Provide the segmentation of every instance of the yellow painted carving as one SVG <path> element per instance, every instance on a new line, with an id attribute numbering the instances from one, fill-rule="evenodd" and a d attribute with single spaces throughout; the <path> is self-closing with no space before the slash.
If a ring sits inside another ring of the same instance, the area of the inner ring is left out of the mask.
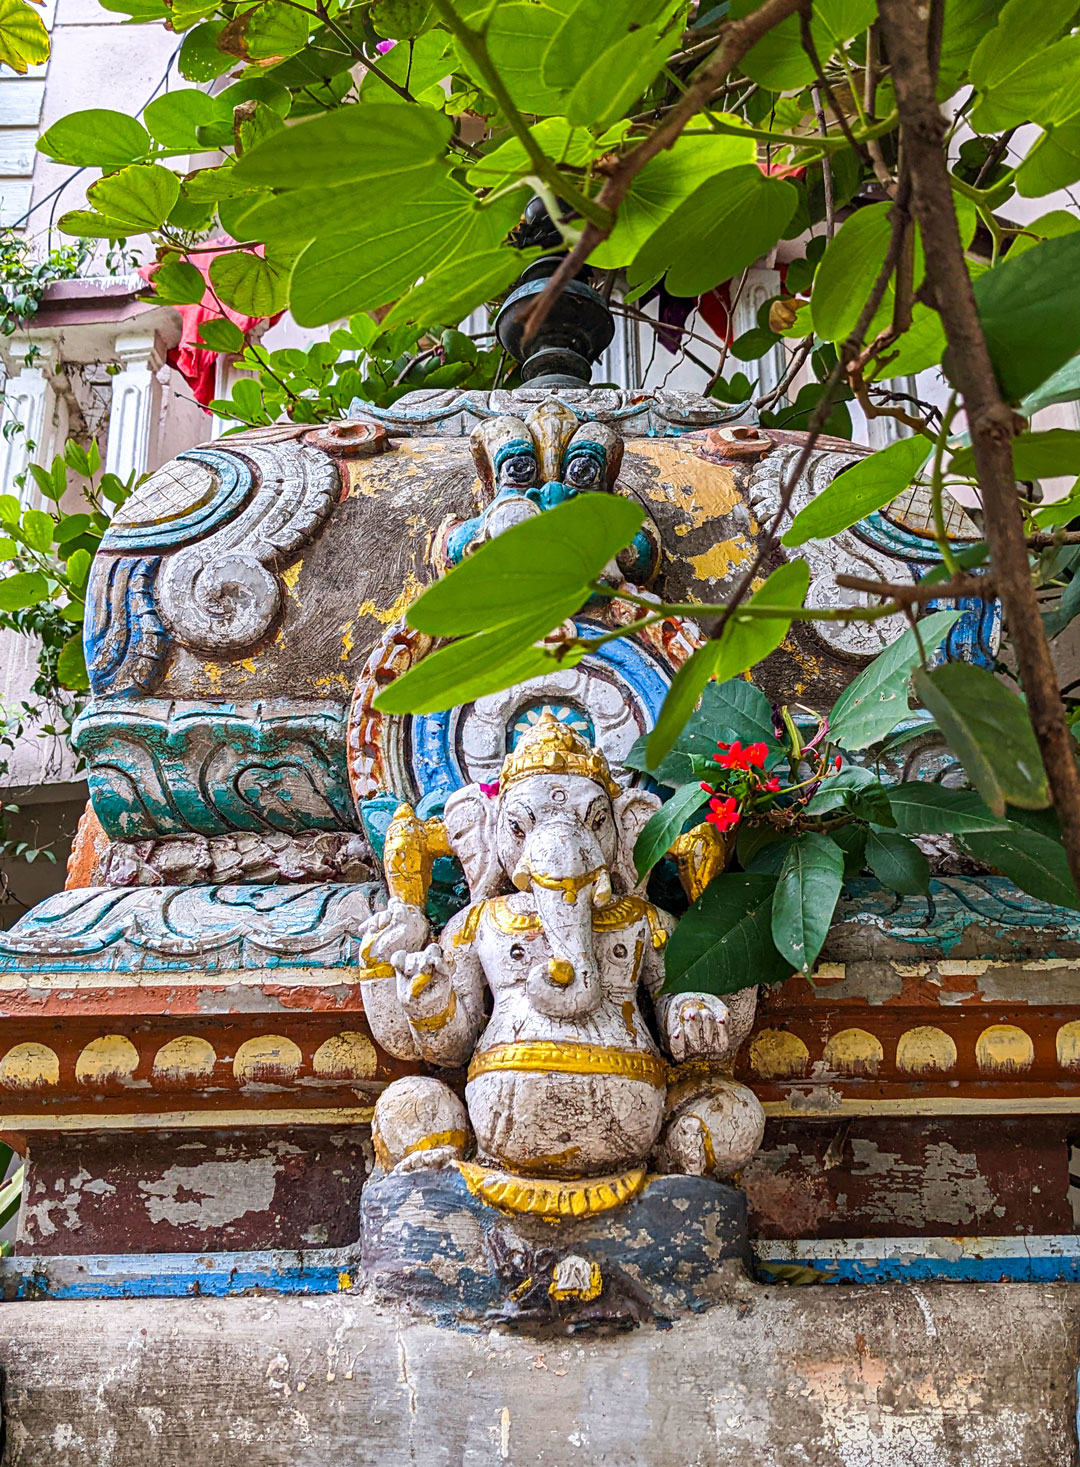
<path id="1" fill-rule="evenodd" d="M 907 1073 L 921 1074 L 930 1071 L 947 1071 L 955 1065 L 957 1057 L 956 1045 L 950 1035 L 935 1026 L 917 1026 L 903 1033 L 898 1041 L 896 1053 L 896 1067 Z"/>
<path id="2" fill-rule="evenodd" d="M 741 503 L 732 468 L 707 462 L 678 444 L 677 440 L 635 440 L 632 450 L 635 454 L 652 462 L 658 471 L 655 479 L 645 482 L 644 493 L 657 504 L 675 504 L 689 515 L 695 528 L 705 524 L 707 520 L 731 513 Z"/>
<path id="3" fill-rule="evenodd" d="M 374 1046 L 366 1035 L 357 1031 L 342 1031 L 319 1046 L 313 1057 L 313 1071 L 320 1078 L 357 1080 L 370 1078 L 376 1073 L 377 1057 Z"/>
<path id="4" fill-rule="evenodd" d="M 840 1031 L 831 1037 L 825 1046 L 824 1059 L 829 1068 L 844 1073 L 854 1074 L 865 1072 L 875 1073 L 884 1056 L 883 1046 L 877 1036 L 861 1028 L 853 1027 Z"/>
<path id="5" fill-rule="evenodd" d="M 1056 1041 L 1057 1058 L 1060 1065 L 1066 1069 L 1080 1068 L 1080 1021 L 1071 1021 L 1061 1026 L 1057 1032 Z"/>
<path id="6" fill-rule="evenodd" d="M 423 1032 L 434 1032 L 443 1029 L 455 1016 L 457 1009 L 457 997 L 456 990 L 451 989 L 449 1002 L 446 1008 L 434 1016 L 418 1019 L 410 1019 L 410 1023 L 413 1029 Z"/>
<path id="7" fill-rule="evenodd" d="M 55 1052 L 46 1044 L 35 1042 L 24 1042 L 11 1047 L 0 1061 L 0 1085 L 14 1089 L 32 1089 L 41 1086 L 56 1085 L 59 1080 L 59 1061 Z"/>
<path id="8" fill-rule="evenodd" d="M 588 1265 L 588 1279 L 580 1284 L 559 1285 L 559 1264 L 552 1269 L 552 1280 L 548 1290 L 549 1295 L 557 1299 L 571 1298 L 588 1301 L 598 1297 L 602 1290 L 603 1284 L 601 1269 L 597 1263 L 590 1261 Z"/>
<path id="9" fill-rule="evenodd" d="M 302 569 L 303 561 L 301 557 L 291 565 L 287 567 L 280 572 L 281 578 L 284 582 L 290 593 L 294 591 Z"/>
<path id="10" fill-rule="evenodd" d="M 755 1074 L 762 1078 L 786 1078 L 803 1073 L 809 1061 L 809 1053 L 805 1044 L 798 1036 L 782 1030 L 767 1029 L 759 1032 L 749 1048 L 749 1059 Z"/>
<path id="11" fill-rule="evenodd" d="M 373 600 L 367 599 L 357 607 L 357 618 L 370 616 L 384 625 L 389 625 L 403 618 L 408 608 L 423 589 L 414 572 L 408 571 L 404 588 L 389 607 L 381 607 Z"/>
<path id="12" fill-rule="evenodd" d="M 661 1088 L 667 1084 L 667 1067 L 657 1056 L 647 1053 L 623 1050 L 604 1046 L 555 1041 L 523 1041 L 498 1045 L 475 1055 L 469 1067 L 469 1081 L 490 1072 L 521 1072 L 566 1073 L 589 1075 L 609 1074 L 643 1082 Z"/>
<path id="13" fill-rule="evenodd" d="M 505 1211 L 536 1215 L 553 1220 L 593 1215 L 617 1207 L 639 1194 L 645 1185 L 646 1173 L 644 1169 L 634 1169 L 618 1175 L 577 1181 L 558 1182 L 524 1179 L 474 1163 L 458 1162 L 458 1167 L 470 1191 L 484 1201 Z"/>
<path id="14" fill-rule="evenodd" d="M 90 1083 L 111 1080 L 128 1080 L 133 1076 L 139 1061 L 138 1051 L 129 1039 L 124 1036 L 115 1034 L 98 1037 L 83 1049 L 77 1060 L 75 1069 L 76 1079 L 84 1083 Z"/>
<path id="15" fill-rule="evenodd" d="M 302 1053 L 298 1046 L 286 1037 L 270 1034 L 249 1039 L 240 1045 L 234 1058 L 233 1073 L 238 1082 L 245 1083 L 258 1080 L 290 1079 L 298 1070 L 302 1062 Z"/>
<path id="16" fill-rule="evenodd" d="M 185 1079 L 208 1078 L 212 1073 L 218 1058 L 215 1049 L 205 1038 L 188 1035 L 173 1038 L 158 1049 L 153 1065 L 153 1074 L 156 1079 Z"/>
<path id="17" fill-rule="evenodd" d="M 1034 1061 L 1034 1047 L 1030 1035 L 1014 1025 L 992 1025 L 983 1031 L 977 1040 L 975 1054 L 977 1063 L 980 1069 L 1003 1073 L 1015 1072 L 1029 1068 Z"/>
<path id="18" fill-rule="evenodd" d="M 705 581 L 722 579 L 750 559 L 754 552 L 752 547 L 742 536 L 719 542 L 703 553 L 687 557 L 687 561 L 693 569 L 697 578 Z"/>

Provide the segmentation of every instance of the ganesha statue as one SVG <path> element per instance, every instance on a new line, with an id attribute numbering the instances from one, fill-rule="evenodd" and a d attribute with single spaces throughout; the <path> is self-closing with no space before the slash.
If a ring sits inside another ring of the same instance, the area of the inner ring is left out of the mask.
<path id="1" fill-rule="evenodd" d="M 438 840 L 461 860 L 471 899 L 435 940 L 421 906 L 396 898 L 367 921 L 360 947 L 365 1010 L 377 1041 L 392 1054 L 453 1072 L 468 1066 L 464 1106 L 452 1084 L 426 1076 L 399 1078 L 380 1095 L 373 1124 L 376 1153 L 383 1167 L 403 1171 L 458 1166 L 477 1195 L 500 1206 L 558 1216 L 612 1207 L 642 1187 L 647 1162 L 666 1172 L 727 1178 L 754 1153 L 761 1140 L 764 1116 L 754 1095 L 725 1074 L 753 1021 L 756 990 L 750 987 L 724 1000 L 705 993 L 664 994 L 664 949 L 675 922 L 642 895 L 633 864 L 634 841 L 661 802 L 644 788 L 619 789 L 605 757 L 549 712 L 524 735 L 503 762 L 498 785 L 469 785 L 450 796 Z M 426 830 L 405 810 L 394 824 L 413 832 L 414 868 L 422 862 Z M 403 856 L 392 826 L 388 842 L 388 885 L 394 890 L 393 862 Z M 475 1144 L 475 1162 L 463 1161 Z"/>

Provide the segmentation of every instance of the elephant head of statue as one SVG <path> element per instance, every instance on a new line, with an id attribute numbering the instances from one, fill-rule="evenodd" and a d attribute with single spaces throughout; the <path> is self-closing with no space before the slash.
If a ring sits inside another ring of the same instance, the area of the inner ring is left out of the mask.
<path id="1" fill-rule="evenodd" d="M 550 959 L 529 973 L 529 996 L 537 1010 L 554 1018 L 581 1020 L 597 1007 L 603 996 L 594 945 L 594 912 L 639 885 L 632 854 L 639 834 L 660 803 L 656 796 L 641 788 L 621 789 L 612 777 L 606 759 L 551 713 L 545 713 L 505 759 L 498 786 L 472 785 L 451 795 L 444 813 L 449 844 L 464 866 L 473 902 L 515 889 L 530 894 L 550 951 Z"/>

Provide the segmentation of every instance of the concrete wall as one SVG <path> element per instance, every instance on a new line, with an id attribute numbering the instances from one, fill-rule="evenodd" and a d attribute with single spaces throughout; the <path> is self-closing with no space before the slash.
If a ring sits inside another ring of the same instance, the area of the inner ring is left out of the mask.
<path id="1" fill-rule="evenodd" d="M 542 1341 L 496 1333 L 458 1334 L 375 1311 L 357 1297 L 12 1304 L 0 1305 L 0 1346 L 6 1430 L 3 1467 L 265 1467 L 488 1467 L 926 1467 L 1075 1467 L 1075 1374 L 1080 1285 L 976 1285 L 764 1287 L 747 1283 L 728 1304 L 665 1332 L 646 1329 L 618 1337 Z"/>

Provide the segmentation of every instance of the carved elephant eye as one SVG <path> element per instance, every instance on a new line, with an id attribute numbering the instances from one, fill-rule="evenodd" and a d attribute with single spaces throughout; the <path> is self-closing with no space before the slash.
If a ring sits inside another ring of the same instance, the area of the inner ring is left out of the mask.
<path id="1" fill-rule="evenodd" d="M 599 830 L 603 828 L 607 822 L 608 818 L 606 810 L 601 809 L 591 821 L 593 830 Z"/>
<path id="2" fill-rule="evenodd" d="M 510 833 L 516 838 L 522 838 L 525 833 L 524 829 L 521 823 L 513 818 L 509 818 L 507 822 Z"/>
<path id="3" fill-rule="evenodd" d="M 534 456 L 527 454 L 516 454 L 507 458 L 501 463 L 499 471 L 500 482 L 513 487 L 529 486 L 535 482 L 537 470 Z"/>
<path id="4" fill-rule="evenodd" d="M 600 482 L 601 466 L 597 459 L 590 454 L 582 454 L 573 455 L 567 462 L 564 473 L 565 482 L 577 488 L 587 488 L 596 486 Z"/>
<path id="5" fill-rule="evenodd" d="M 513 944 L 510 949 L 510 958 L 516 961 L 524 960 L 525 955 L 525 950 L 523 946 L 519 944 Z"/>

